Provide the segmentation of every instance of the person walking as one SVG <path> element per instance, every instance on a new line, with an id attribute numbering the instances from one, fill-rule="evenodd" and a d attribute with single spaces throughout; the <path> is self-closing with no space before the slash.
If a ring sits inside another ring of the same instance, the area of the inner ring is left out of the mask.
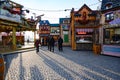
<path id="1" fill-rule="evenodd" d="M 48 48 L 49 51 L 50 49 L 50 37 L 48 36 L 46 40 Z"/>
<path id="2" fill-rule="evenodd" d="M 36 49 L 36 53 L 40 52 L 39 51 L 39 42 L 40 44 L 39 40 L 36 40 L 35 45 Z"/>
<path id="3" fill-rule="evenodd" d="M 27 39 L 27 43 L 29 44 L 29 39 Z"/>
<path id="4" fill-rule="evenodd" d="M 44 37 L 42 40 L 42 46 L 44 46 Z"/>
<path id="5" fill-rule="evenodd" d="M 54 53 L 54 45 L 55 41 L 53 37 L 51 37 L 50 40 L 49 44 L 50 42 L 50 50 L 51 52 L 51 48 Z"/>
<path id="6" fill-rule="evenodd" d="M 59 51 L 63 51 L 62 43 L 63 45 L 63 39 L 60 37 L 59 36 L 58 43 L 58 47 Z"/>

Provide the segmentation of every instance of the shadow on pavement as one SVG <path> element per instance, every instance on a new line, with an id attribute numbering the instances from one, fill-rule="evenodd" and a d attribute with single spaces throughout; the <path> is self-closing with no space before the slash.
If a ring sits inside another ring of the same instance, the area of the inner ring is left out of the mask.
<path id="1" fill-rule="evenodd" d="M 31 79 L 29 80 L 45 80 L 44 77 L 37 66 L 32 66 L 34 67 L 30 67 L 30 69 Z"/>
<path id="2" fill-rule="evenodd" d="M 26 78 L 24 77 L 26 72 L 24 66 L 23 67 L 23 62 L 22 53 L 18 55 L 20 55 L 20 61 L 19 62 L 21 63 L 18 63 L 19 67 L 19 80 L 24 80 Z"/>
<path id="3" fill-rule="evenodd" d="M 75 79 L 71 76 L 72 75 L 67 72 L 56 63 L 52 61 L 54 60 L 49 60 L 44 54 L 43 56 L 44 52 L 43 54 L 39 54 L 41 58 L 45 59 L 44 60 L 44 63 L 47 65 L 51 68 L 62 77 L 63 77 L 68 80 L 73 80 Z"/>
<path id="4" fill-rule="evenodd" d="M 56 54 L 65 58 L 71 61 L 72 61 L 77 64 L 85 68 L 84 73 L 85 73 L 91 77 L 97 79 L 95 78 L 104 79 L 112 79 L 119 80 L 120 78 L 120 68 L 119 70 L 120 64 L 120 58 L 107 56 L 99 55 L 92 54 L 94 53 L 91 51 L 72 51 L 71 48 L 68 47 L 63 49 L 65 50 L 62 52 L 57 51 L 57 49 L 54 50 L 56 50 L 53 54 L 51 51 L 51 55 L 52 55 Z M 54 61 L 57 61 L 51 57 L 49 55 L 45 55 L 50 58 Z M 68 69 L 65 66 L 58 62 L 56 62 L 65 68 Z M 48 51 L 47 49 L 43 49 L 43 51 Z M 70 69 L 67 70 L 71 71 Z M 113 62 L 114 64 L 114 65 L 112 64 Z M 44 52 L 43 53 L 45 56 Z M 47 62 L 49 62 L 48 60 Z M 93 76 L 94 75 L 96 76 Z"/>
<path id="5" fill-rule="evenodd" d="M 7 72 L 8 73 L 9 68 L 11 64 L 12 60 L 18 57 L 18 54 L 10 55 L 9 53 L 8 55 L 4 55 L 4 59 L 6 64 L 5 65 L 5 77 Z"/>

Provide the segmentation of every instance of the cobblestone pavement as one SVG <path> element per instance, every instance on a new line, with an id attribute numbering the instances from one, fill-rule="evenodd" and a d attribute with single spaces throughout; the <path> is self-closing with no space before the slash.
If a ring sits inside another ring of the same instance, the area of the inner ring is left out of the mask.
<path id="1" fill-rule="evenodd" d="M 47 50 L 47 47 L 42 47 L 39 53 L 35 53 L 37 52 L 35 50 L 31 51 L 18 53 L 14 54 L 5 55 L 5 59 L 7 64 L 6 74 L 6 79 L 4 80 L 120 80 L 120 58 L 116 57 L 107 56 L 101 55 L 96 55 L 94 54 L 90 51 L 72 51 L 70 47 L 65 47 L 63 52 L 59 52 L 56 47 L 55 50 L 55 52 L 51 52 Z"/>

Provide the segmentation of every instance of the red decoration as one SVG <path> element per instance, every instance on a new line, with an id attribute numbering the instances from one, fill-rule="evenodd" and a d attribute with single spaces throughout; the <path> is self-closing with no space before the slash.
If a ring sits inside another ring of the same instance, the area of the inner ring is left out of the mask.
<path id="1" fill-rule="evenodd" d="M 83 11 L 83 13 L 82 17 L 85 22 L 87 17 L 86 12 L 84 12 Z"/>
<path id="2" fill-rule="evenodd" d="M 86 32 L 78 32 L 78 34 L 86 34 Z"/>

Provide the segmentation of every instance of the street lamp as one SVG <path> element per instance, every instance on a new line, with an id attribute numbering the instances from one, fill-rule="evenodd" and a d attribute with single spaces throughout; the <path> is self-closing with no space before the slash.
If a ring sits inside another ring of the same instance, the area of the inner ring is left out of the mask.
<path id="1" fill-rule="evenodd" d="M 40 20 L 41 22 L 41 17 L 45 15 L 43 14 L 36 17 L 36 13 L 33 13 L 34 17 L 35 20 L 36 18 L 35 25 L 36 29 L 37 27 L 37 25 Z M 34 31 L 34 43 L 35 45 L 36 37 L 36 31 Z"/>
<path id="2" fill-rule="evenodd" d="M 43 14 L 36 17 L 37 18 L 36 22 L 39 23 L 37 22 L 41 21 L 41 17 L 45 15 Z"/>
<path id="3" fill-rule="evenodd" d="M 66 9 L 63 11 L 71 11 L 71 9 Z"/>

